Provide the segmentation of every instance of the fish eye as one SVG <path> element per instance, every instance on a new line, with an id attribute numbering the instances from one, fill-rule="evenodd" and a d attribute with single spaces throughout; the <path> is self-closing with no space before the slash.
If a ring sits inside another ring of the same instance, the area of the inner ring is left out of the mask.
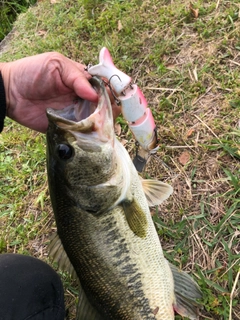
<path id="1" fill-rule="evenodd" d="M 70 146 L 66 144 L 60 144 L 57 146 L 57 150 L 59 158 L 63 160 L 68 160 L 72 157 L 73 153 L 73 148 Z"/>

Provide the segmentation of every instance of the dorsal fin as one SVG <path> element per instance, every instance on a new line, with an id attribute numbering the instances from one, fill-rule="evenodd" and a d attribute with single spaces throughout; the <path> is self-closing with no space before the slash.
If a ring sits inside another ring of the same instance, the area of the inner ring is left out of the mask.
<path id="1" fill-rule="evenodd" d="M 145 195 L 147 199 L 149 207 L 150 206 L 156 206 L 160 204 L 170 196 L 173 192 L 173 188 L 169 185 L 163 182 L 157 180 L 149 179 L 142 179 L 141 177 L 141 181 Z"/>
<path id="2" fill-rule="evenodd" d="M 125 214 L 128 224 L 130 228 L 135 234 L 141 238 L 145 238 L 147 234 L 148 224 L 147 219 L 145 213 L 140 206 L 137 201 L 133 198 L 132 202 L 128 200 L 122 202 L 122 204 Z"/>
<path id="3" fill-rule="evenodd" d="M 202 299 L 202 294 L 198 285 L 192 278 L 190 275 L 174 266 L 173 264 L 169 263 L 173 276 L 174 282 L 174 286 L 175 298 L 176 300 L 174 304 L 174 310 L 182 316 L 188 317 L 189 319 L 194 320 L 198 319 L 198 308 L 202 308 L 202 304 L 196 299 Z"/>

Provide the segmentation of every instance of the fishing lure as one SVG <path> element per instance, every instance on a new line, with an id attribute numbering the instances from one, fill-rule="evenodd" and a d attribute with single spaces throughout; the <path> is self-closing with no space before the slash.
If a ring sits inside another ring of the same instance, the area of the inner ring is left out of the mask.
<path id="1" fill-rule="evenodd" d="M 136 140 L 143 149 L 141 153 L 137 153 L 135 158 L 133 161 L 138 171 L 142 171 L 146 163 L 148 156 L 156 151 L 157 145 L 157 132 L 155 122 L 150 108 L 147 107 L 148 105 L 147 101 L 142 92 L 136 84 L 132 84 L 132 79 L 126 74 L 115 67 L 110 53 L 106 47 L 103 47 L 100 52 L 99 57 L 99 64 L 93 66 L 89 65 L 87 70 L 92 75 L 96 75 L 108 79 L 111 88 L 114 96 L 121 105 L 121 111 L 125 119 L 128 123 L 128 125 Z"/>

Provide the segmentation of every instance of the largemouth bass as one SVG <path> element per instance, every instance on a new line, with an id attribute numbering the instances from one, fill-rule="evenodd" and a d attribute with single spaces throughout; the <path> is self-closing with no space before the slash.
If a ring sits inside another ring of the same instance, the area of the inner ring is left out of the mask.
<path id="1" fill-rule="evenodd" d="M 168 263 L 163 254 L 159 239 L 149 211 L 149 204 L 159 203 L 170 195 L 172 191 L 171 187 L 158 181 L 140 179 L 128 153 L 115 136 L 111 105 L 108 94 L 102 81 L 95 77 L 90 81 L 98 94 L 99 100 L 97 106 L 85 100 L 61 110 L 48 109 L 49 128 L 47 134 L 47 163 L 50 195 L 56 221 L 58 237 L 53 240 L 50 249 L 53 257 L 66 267 L 68 258 L 76 273 L 81 285 L 77 315 L 77 320 L 124 319 L 132 320 L 153 319 L 169 320 L 174 319 L 174 310 L 192 319 L 197 319 L 197 298 L 202 297 L 197 284 L 186 274 Z"/>

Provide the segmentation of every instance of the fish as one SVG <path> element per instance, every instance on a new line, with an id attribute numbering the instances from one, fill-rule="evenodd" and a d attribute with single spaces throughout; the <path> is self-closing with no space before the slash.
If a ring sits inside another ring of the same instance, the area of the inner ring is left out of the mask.
<path id="1" fill-rule="evenodd" d="M 174 319 L 176 312 L 191 319 L 197 319 L 202 293 L 196 282 L 187 274 L 168 262 L 165 257 L 148 206 L 157 205 L 169 197 L 173 191 L 171 186 L 160 181 L 140 178 L 127 151 L 115 135 L 112 108 L 108 93 L 102 80 L 98 77 L 94 77 L 89 81 L 98 94 L 98 102 L 94 103 L 81 99 L 72 105 L 61 110 L 47 109 L 47 115 L 49 123 L 47 134 L 47 166 L 49 190 L 58 233 L 53 238 L 49 246 L 50 255 L 62 268 L 75 274 L 79 281 L 79 298 L 76 320 L 131 320 L 153 319 L 169 320 Z"/>

